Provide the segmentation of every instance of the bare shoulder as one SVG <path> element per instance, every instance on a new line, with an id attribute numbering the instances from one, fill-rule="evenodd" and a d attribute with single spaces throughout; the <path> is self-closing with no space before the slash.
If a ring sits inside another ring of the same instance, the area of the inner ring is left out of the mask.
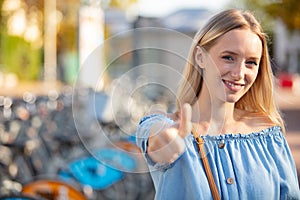
<path id="1" fill-rule="evenodd" d="M 251 112 L 243 110 L 239 110 L 239 116 L 241 121 L 245 123 L 248 127 L 251 127 L 255 130 L 253 131 L 258 131 L 274 126 L 278 125 L 276 124 L 271 120 L 269 116 L 262 113 L 256 112 Z"/>

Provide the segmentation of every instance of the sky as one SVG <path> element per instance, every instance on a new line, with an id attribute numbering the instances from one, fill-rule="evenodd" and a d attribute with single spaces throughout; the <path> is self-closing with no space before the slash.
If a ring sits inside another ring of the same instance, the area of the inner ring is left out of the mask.
<path id="1" fill-rule="evenodd" d="M 143 16 L 146 16 L 161 17 L 176 10 L 180 8 L 202 8 L 215 9 L 221 9 L 225 5 L 231 0 L 139 0 L 138 7 L 139 14 Z"/>

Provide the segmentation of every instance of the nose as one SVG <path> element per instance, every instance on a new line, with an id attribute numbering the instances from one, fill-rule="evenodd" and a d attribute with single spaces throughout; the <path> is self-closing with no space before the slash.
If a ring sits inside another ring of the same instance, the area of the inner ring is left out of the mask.
<path id="1" fill-rule="evenodd" d="M 244 73 L 245 67 L 244 62 L 237 62 L 239 63 L 235 63 L 237 64 L 232 68 L 231 73 L 232 78 L 234 78 L 234 80 L 240 80 L 244 77 Z"/>

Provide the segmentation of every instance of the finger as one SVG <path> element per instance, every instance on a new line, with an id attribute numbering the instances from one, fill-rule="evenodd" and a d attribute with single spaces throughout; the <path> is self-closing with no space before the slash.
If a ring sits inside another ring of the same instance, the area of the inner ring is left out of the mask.
<path id="1" fill-rule="evenodd" d="M 188 103 L 184 104 L 181 111 L 181 115 L 179 129 L 179 135 L 182 137 L 184 137 L 191 133 L 192 125 L 191 120 L 192 114 L 192 110 L 190 104 L 186 104 Z"/>

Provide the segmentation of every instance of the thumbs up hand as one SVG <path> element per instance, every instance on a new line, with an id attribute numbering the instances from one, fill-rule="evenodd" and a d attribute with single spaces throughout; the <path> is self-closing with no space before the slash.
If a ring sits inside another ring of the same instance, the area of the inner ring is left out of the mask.
<path id="1" fill-rule="evenodd" d="M 185 145 L 184 138 L 191 133 L 192 127 L 191 119 L 192 113 L 190 104 L 184 104 L 182 108 L 180 118 L 176 123 L 171 126 L 164 124 L 164 122 L 160 122 L 156 123 L 151 127 L 150 131 L 150 135 L 148 141 L 148 146 L 147 150 L 148 154 L 153 161 L 159 163 L 171 163 L 177 159 L 179 155 L 183 153 L 186 147 Z"/>

